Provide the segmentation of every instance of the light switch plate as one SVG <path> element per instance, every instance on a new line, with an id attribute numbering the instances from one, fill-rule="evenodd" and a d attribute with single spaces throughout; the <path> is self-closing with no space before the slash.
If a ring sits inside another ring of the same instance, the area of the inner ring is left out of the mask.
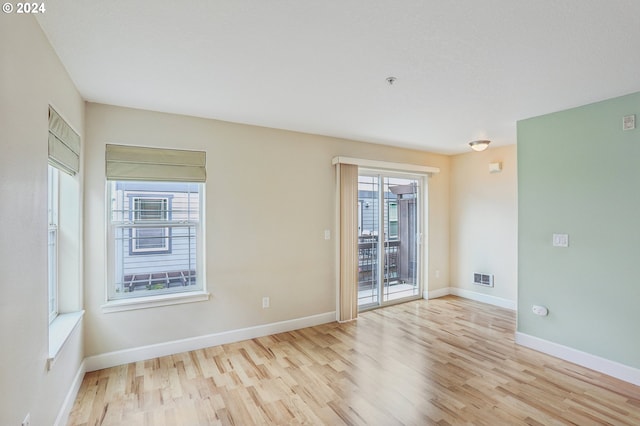
<path id="1" fill-rule="evenodd" d="M 497 162 L 493 163 L 489 163 L 489 172 L 492 173 L 500 173 L 502 170 L 502 163 L 500 162 Z"/>
<path id="2" fill-rule="evenodd" d="M 635 129 L 635 115 L 628 115 L 623 117 L 623 130 L 631 130 Z"/>
<path id="3" fill-rule="evenodd" d="M 553 234 L 552 245 L 555 247 L 568 247 L 569 245 L 569 235 L 567 234 Z"/>

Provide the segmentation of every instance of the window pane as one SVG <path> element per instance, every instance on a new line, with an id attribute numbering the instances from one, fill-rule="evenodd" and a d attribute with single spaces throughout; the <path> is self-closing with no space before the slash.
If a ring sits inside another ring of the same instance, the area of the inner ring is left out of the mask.
<path id="1" fill-rule="evenodd" d="M 378 293 L 379 289 L 377 284 L 379 271 L 378 254 L 378 244 L 379 222 L 378 208 L 379 204 L 379 184 L 377 176 L 360 175 L 358 179 L 359 215 L 359 234 L 358 265 L 359 269 L 358 288 L 358 305 L 361 307 L 370 305 L 374 303 L 378 300 Z"/>
<path id="2" fill-rule="evenodd" d="M 110 183 L 111 201 L 111 235 L 114 256 L 113 261 L 113 286 L 110 292 L 110 298 L 124 298 L 144 296 L 152 294 L 169 293 L 199 290 L 203 287 L 197 279 L 198 273 L 198 254 L 200 226 L 200 204 L 201 184 L 160 182 L 129 182 L 118 181 Z"/>
<path id="3" fill-rule="evenodd" d="M 168 208 L 168 199 L 144 198 L 134 198 L 134 220 L 167 220 Z"/>
<path id="4" fill-rule="evenodd" d="M 384 273 L 385 279 L 383 294 L 383 302 L 408 297 L 417 296 L 419 292 L 419 284 L 417 274 L 418 239 L 417 241 L 418 225 L 417 206 L 416 202 L 419 184 L 419 179 L 384 177 L 385 197 L 388 206 L 384 220 L 388 235 L 385 244 L 385 269 Z"/>
<path id="5" fill-rule="evenodd" d="M 141 229 L 135 229 L 136 235 L 134 238 L 134 245 L 136 251 L 154 249 L 168 250 L 168 228 L 143 228 Z"/>

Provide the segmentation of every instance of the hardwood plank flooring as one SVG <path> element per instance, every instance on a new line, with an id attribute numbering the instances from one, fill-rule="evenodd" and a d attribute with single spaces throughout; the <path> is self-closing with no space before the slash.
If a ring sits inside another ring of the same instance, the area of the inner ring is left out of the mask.
<path id="1" fill-rule="evenodd" d="M 69 425 L 263 425 L 267 424 L 354 425 L 590 425 L 595 424 L 640 425 L 640 387 L 514 344 L 515 314 L 511 311 L 455 297 L 449 296 L 427 301 L 421 300 L 362 313 L 357 321 L 345 324 L 334 323 L 115 367 L 86 374 L 70 416 Z"/>

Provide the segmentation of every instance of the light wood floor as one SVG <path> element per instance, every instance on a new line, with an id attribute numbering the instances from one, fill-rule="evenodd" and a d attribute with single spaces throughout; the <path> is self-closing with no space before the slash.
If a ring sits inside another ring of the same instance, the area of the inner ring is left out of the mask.
<path id="1" fill-rule="evenodd" d="M 499 425 L 611 424 L 618 425 L 640 425 L 640 388 L 592 371 L 516 345 L 513 340 L 515 315 L 510 311 L 452 296 L 428 301 L 422 300 L 362 313 L 357 322 L 342 324 L 334 323 L 266 337 L 129 364 L 90 373 L 85 377 L 70 417 L 70 425 L 201 425 L 224 424 L 245 425 L 262 424 L 445 425 L 452 424 Z"/>

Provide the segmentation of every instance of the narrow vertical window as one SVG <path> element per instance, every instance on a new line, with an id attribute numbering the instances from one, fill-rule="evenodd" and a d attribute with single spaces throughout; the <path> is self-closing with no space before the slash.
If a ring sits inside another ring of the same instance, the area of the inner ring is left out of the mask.
<path id="1" fill-rule="evenodd" d="M 48 306 L 50 323 L 58 316 L 59 294 L 60 251 L 59 246 L 60 234 L 59 201 L 60 189 L 59 172 L 61 171 L 68 175 L 73 176 L 79 172 L 80 162 L 80 137 L 53 108 L 49 107 L 48 119 L 49 123 L 48 142 L 48 180 L 47 184 L 48 190 L 48 298 Z"/>
<path id="2" fill-rule="evenodd" d="M 53 321 L 58 314 L 58 186 L 58 170 L 50 165 L 48 167 L 48 296 L 49 322 Z"/>

